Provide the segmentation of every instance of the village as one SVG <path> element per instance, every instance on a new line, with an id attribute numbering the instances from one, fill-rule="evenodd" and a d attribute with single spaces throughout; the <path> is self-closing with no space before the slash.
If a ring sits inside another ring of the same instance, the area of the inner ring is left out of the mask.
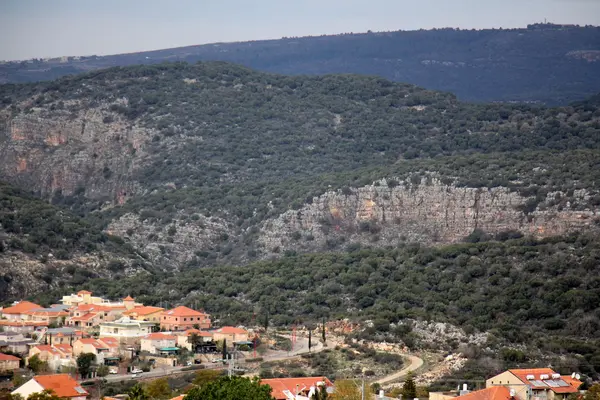
<path id="1" fill-rule="evenodd" d="M 83 290 L 62 298 L 59 303 L 46 308 L 28 301 L 21 301 L 0 310 L 0 377 L 7 378 L 0 382 L 3 388 L 12 386 L 11 393 L 27 399 L 32 394 L 50 390 L 59 397 L 76 400 L 95 399 L 84 385 L 98 379 L 114 382 L 133 379 L 149 379 L 199 369 L 220 370 L 224 373 L 242 375 L 247 362 L 264 359 L 255 353 L 260 334 L 257 330 L 231 326 L 213 327 L 210 314 L 183 306 L 168 309 L 144 305 L 129 296 L 115 302 L 94 295 L 88 291 Z M 450 392 L 427 393 L 430 400 L 565 400 L 569 395 L 578 393 L 582 382 L 577 374 L 563 376 L 548 368 L 509 370 L 487 380 L 484 389 L 472 391 L 465 384 Z M 262 383 L 271 385 L 273 397 L 278 400 L 297 400 L 310 399 L 321 388 L 329 393 L 335 393 L 335 383 L 325 376 L 263 379 Z M 383 388 L 382 384 L 413 372 L 420 372 L 423 362 L 418 357 L 410 356 L 411 364 L 394 374 L 375 382 L 377 388 Z M 310 339 L 303 343 L 301 339 L 281 360 L 296 357 L 311 350 Z M 399 397 L 387 397 L 383 389 L 372 391 L 363 384 L 361 389 L 366 398 L 389 399 Z M 313 345 L 314 351 L 323 350 L 323 342 Z"/>

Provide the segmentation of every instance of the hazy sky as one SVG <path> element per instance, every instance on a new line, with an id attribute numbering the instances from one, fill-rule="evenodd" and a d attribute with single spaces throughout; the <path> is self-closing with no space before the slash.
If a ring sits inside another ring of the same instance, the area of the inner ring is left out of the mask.
<path id="1" fill-rule="evenodd" d="M 9 60 L 68 55 L 103 55 L 223 41 L 238 41 L 310 35 L 388 30 L 407 30 L 438 27 L 482 28 L 501 27 L 521 27 L 547 18 L 550 22 L 600 25 L 600 0 L 170 0 L 0 0 L 0 60 Z"/>

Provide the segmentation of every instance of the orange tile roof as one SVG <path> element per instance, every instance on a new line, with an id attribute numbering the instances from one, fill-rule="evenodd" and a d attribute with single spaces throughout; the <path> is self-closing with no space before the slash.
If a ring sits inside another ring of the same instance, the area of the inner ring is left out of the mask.
<path id="1" fill-rule="evenodd" d="M 185 396 L 185 395 L 186 394 L 175 397 L 169 400 L 183 400 Z"/>
<path id="2" fill-rule="evenodd" d="M 110 337 L 101 337 L 97 339 L 109 347 L 113 348 L 115 347 L 119 347 L 119 342 L 116 338 Z"/>
<path id="3" fill-rule="evenodd" d="M 47 375 L 35 376 L 33 379 L 45 389 L 48 390 L 52 390 L 56 396 L 69 398 L 76 397 L 87 396 L 89 393 L 79 385 L 77 381 L 67 374 L 55 374 L 53 375 Z"/>
<path id="4" fill-rule="evenodd" d="M 453 398 L 456 400 L 508 400 L 511 398 L 510 391 L 507 387 L 503 386 L 495 386 L 485 389 L 476 391 L 460 396 Z"/>
<path id="5" fill-rule="evenodd" d="M 567 386 L 560 386 L 556 387 L 546 384 L 545 381 L 552 380 L 552 375 L 557 373 L 549 368 L 534 368 L 532 369 L 512 369 L 508 371 L 511 373 L 524 383 L 530 385 L 533 390 L 545 389 L 549 389 L 557 393 L 574 393 L 578 390 L 571 385 Z M 542 380 L 540 375 L 548 375 L 551 379 Z M 536 378 L 532 380 L 527 379 L 527 375 L 532 375 Z"/>
<path id="6" fill-rule="evenodd" d="M 37 345 L 33 347 L 37 349 L 41 352 L 45 351 L 53 355 L 61 356 L 62 357 L 64 355 L 62 351 L 54 346 L 50 345 Z"/>
<path id="7" fill-rule="evenodd" d="M 132 296 L 127 296 L 127 297 L 122 300 L 125 301 L 134 301 L 134 298 L 130 297 Z"/>
<path id="8" fill-rule="evenodd" d="M 54 344 L 53 346 L 61 351 L 66 354 L 71 354 L 73 353 L 73 349 L 71 345 L 64 343 L 66 344 Z"/>
<path id="9" fill-rule="evenodd" d="M 573 387 L 577 388 L 578 390 L 582 383 L 583 382 L 579 380 L 568 375 L 560 377 L 567 383 Z"/>
<path id="10" fill-rule="evenodd" d="M 143 315 L 147 315 L 159 312 L 164 311 L 164 308 L 149 306 L 139 306 L 141 307 L 136 307 L 123 313 L 125 315 L 130 315 L 135 314 L 139 316 Z"/>
<path id="11" fill-rule="evenodd" d="M 79 312 L 85 311 L 89 312 L 90 311 L 97 311 L 95 312 L 102 311 L 111 311 L 115 308 L 109 306 L 93 304 L 82 304 L 74 308 L 75 311 L 81 311 Z"/>
<path id="12" fill-rule="evenodd" d="M 39 309 L 44 308 L 39 305 L 28 301 L 22 301 L 13 306 L 2 309 L 2 313 L 5 314 L 22 314 L 22 313 L 36 309 Z"/>
<path id="13" fill-rule="evenodd" d="M 91 296 L 92 292 L 85 290 L 81 290 L 77 292 L 78 295 L 83 294 L 90 294 Z"/>
<path id="14" fill-rule="evenodd" d="M 226 334 L 248 334 L 248 333 L 245 329 L 230 326 L 226 326 L 215 330 L 213 331 L 216 332 Z"/>
<path id="15" fill-rule="evenodd" d="M 83 344 L 88 344 L 98 349 L 103 349 L 109 347 L 108 344 L 92 338 L 88 338 L 84 339 L 79 339 L 78 341 Z"/>
<path id="16" fill-rule="evenodd" d="M 325 382 L 326 387 L 330 387 L 334 385 L 327 377 L 304 377 L 302 378 L 292 378 L 270 379 L 262 379 L 260 384 L 266 384 L 272 387 L 272 391 L 271 396 L 278 400 L 284 400 L 288 398 L 283 392 L 284 390 L 295 391 L 297 386 L 301 390 L 304 388 L 307 392 L 311 386 L 315 386 L 319 382 Z"/>
<path id="17" fill-rule="evenodd" d="M 40 316 L 59 317 L 68 316 L 69 314 L 68 312 L 62 311 L 52 311 L 34 310 L 30 310 L 32 311 L 27 311 L 22 313 L 22 314 L 36 316 Z"/>
<path id="18" fill-rule="evenodd" d="M 48 322 L 36 321 L 18 321 L 0 320 L 0 326 L 12 326 L 16 327 L 20 326 L 25 327 L 25 326 L 40 327 L 46 327 L 49 325 Z"/>
<path id="19" fill-rule="evenodd" d="M 12 355 L 1 353 L 0 354 L 0 361 L 20 361 L 20 358 L 17 357 Z"/>
<path id="20" fill-rule="evenodd" d="M 145 335 L 144 339 L 155 340 L 177 340 L 176 336 L 162 333 L 158 332 Z"/>
<path id="21" fill-rule="evenodd" d="M 195 316 L 203 316 L 207 315 L 206 313 L 202 313 L 200 312 L 184 306 L 180 306 L 173 309 L 164 312 L 163 315 L 170 316 L 184 317 Z"/>
<path id="22" fill-rule="evenodd" d="M 90 312 L 88 313 L 78 317 L 71 317 L 70 320 L 73 321 L 88 321 L 92 319 L 98 315 L 98 313 L 94 312 Z"/>

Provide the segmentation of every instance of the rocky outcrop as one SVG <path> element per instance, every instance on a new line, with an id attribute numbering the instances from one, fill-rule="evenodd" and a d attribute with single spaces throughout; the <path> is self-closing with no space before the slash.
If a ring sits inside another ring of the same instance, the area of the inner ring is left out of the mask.
<path id="1" fill-rule="evenodd" d="M 133 179 L 134 173 L 144 161 L 144 145 L 151 134 L 148 130 L 119 119 L 105 108 L 98 107 L 77 111 L 34 109 L 29 113 L 22 113 L 15 117 L 4 116 L 3 131 L 0 137 L 0 175 L 6 180 L 23 187 L 32 188 L 47 197 L 58 191 L 65 195 L 70 195 L 82 189 L 88 199 L 105 199 L 119 203 L 123 203 L 127 197 L 139 189 Z"/>
<path id="2" fill-rule="evenodd" d="M 139 266 L 133 266 L 130 259 L 111 256 L 109 257 L 105 254 L 89 254 L 77 256 L 67 260 L 61 260 L 54 258 L 51 254 L 46 256 L 37 258 L 15 251 L 1 253 L 0 262 L 0 301 L 8 299 L 20 299 L 63 286 L 65 282 L 82 283 L 89 278 L 100 277 L 108 278 L 117 272 L 128 275 L 142 272 L 143 268 Z M 118 267 L 118 271 L 110 271 L 111 262 Z"/>
<path id="3" fill-rule="evenodd" d="M 230 234 L 232 227 L 224 220 L 214 217 L 209 218 L 202 215 L 195 214 L 195 218 L 181 218 L 168 225 L 164 225 L 157 221 L 132 213 L 128 213 L 111 222 L 107 229 L 107 233 L 123 237 L 147 255 L 152 262 L 157 265 L 162 265 L 168 268 L 177 268 L 192 260 L 203 251 L 210 250 L 215 246 L 219 246 Z"/>
<path id="4" fill-rule="evenodd" d="M 559 235 L 567 232 L 594 228 L 599 210 L 573 211 L 568 205 L 560 210 L 550 207 L 544 209 L 526 210 L 532 199 L 524 197 L 503 187 L 488 188 L 469 188 L 443 184 L 435 178 L 416 183 L 402 182 L 395 187 L 396 180 L 383 180 L 366 187 L 345 189 L 327 193 L 315 198 L 301 209 L 288 211 L 275 219 L 265 222 L 261 228 L 259 240 L 267 255 L 289 250 L 313 251 L 336 247 L 343 243 L 357 243 L 382 245 L 393 245 L 403 242 L 417 242 L 425 244 L 441 244 L 461 241 L 476 229 L 492 234 L 513 230 L 538 237 Z M 574 196 L 585 197 L 586 191 L 579 191 Z M 553 193 L 547 196 L 554 198 L 557 194 Z"/>

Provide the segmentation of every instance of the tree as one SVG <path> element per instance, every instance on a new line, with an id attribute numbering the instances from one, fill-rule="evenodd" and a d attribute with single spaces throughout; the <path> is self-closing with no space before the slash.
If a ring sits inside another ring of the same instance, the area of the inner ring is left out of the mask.
<path id="1" fill-rule="evenodd" d="M 227 359 L 227 343 L 226 339 L 223 339 L 222 355 L 222 359 L 225 360 Z"/>
<path id="2" fill-rule="evenodd" d="M 192 352 L 195 353 L 197 352 L 197 348 L 198 348 L 202 341 L 201 337 L 195 333 L 192 333 L 189 338 L 189 342 L 190 342 L 192 348 Z"/>
<path id="3" fill-rule="evenodd" d="M 28 359 L 28 368 L 32 370 L 35 374 L 40 374 L 40 373 L 49 371 L 49 366 L 47 362 L 41 360 L 37 354 Z"/>
<path id="4" fill-rule="evenodd" d="M 96 356 L 92 353 L 83 353 L 78 356 L 76 361 L 77 363 L 78 370 L 82 378 L 88 377 L 92 369 L 93 364 L 95 364 L 96 360 Z"/>
<path id="5" fill-rule="evenodd" d="M 161 378 L 152 381 L 148 383 L 145 389 L 145 393 L 152 399 L 166 399 L 171 398 L 172 391 L 166 378 Z"/>
<path id="6" fill-rule="evenodd" d="M 330 398 L 333 400 L 361 400 L 362 396 L 359 386 L 355 381 L 351 380 L 338 380 L 335 384 L 335 391 Z"/>
<path id="7" fill-rule="evenodd" d="M 325 318 L 323 318 L 322 323 L 322 336 L 323 344 L 327 343 L 326 342 L 326 322 Z"/>
<path id="8" fill-rule="evenodd" d="M 414 381 L 412 372 L 409 372 L 403 386 L 403 398 L 407 400 L 408 400 L 416 398 L 417 392 L 416 386 Z"/>
<path id="9" fill-rule="evenodd" d="M 312 345 L 312 332 L 309 328 L 308 337 L 308 346 L 309 352 L 310 352 Z"/>
<path id="10" fill-rule="evenodd" d="M 128 394 L 129 400 L 148 400 L 150 399 L 148 395 L 146 393 L 143 387 L 138 383 L 132 387 L 128 392 Z"/>
<path id="11" fill-rule="evenodd" d="M 267 385 L 262 385 L 258 377 L 252 379 L 235 376 L 233 377 L 223 377 L 217 380 L 208 383 L 200 387 L 195 388 L 189 391 L 185 398 L 187 400 L 273 400 L 271 393 L 271 387 Z"/>
<path id="12" fill-rule="evenodd" d="M 328 399 L 328 395 L 325 384 L 317 389 L 315 393 L 311 398 L 311 400 L 326 400 Z"/>
<path id="13" fill-rule="evenodd" d="M 222 375 L 221 371 L 209 369 L 201 370 L 196 373 L 196 377 L 193 381 L 193 384 L 201 387 L 206 384 L 214 381 L 218 379 Z"/>
<path id="14" fill-rule="evenodd" d="M 97 375 L 100 377 L 104 377 L 108 375 L 109 371 L 109 370 L 108 366 L 104 365 L 100 365 L 97 369 Z"/>
<path id="15" fill-rule="evenodd" d="M 584 400 L 600 400 L 600 384 L 594 384 L 589 388 L 584 397 Z"/>
<path id="16" fill-rule="evenodd" d="M 42 392 L 34 393 L 30 394 L 27 398 L 27 400 L 61 400 L 61 398 L 57 396 L 50 390 L 45 390 Z"/>

